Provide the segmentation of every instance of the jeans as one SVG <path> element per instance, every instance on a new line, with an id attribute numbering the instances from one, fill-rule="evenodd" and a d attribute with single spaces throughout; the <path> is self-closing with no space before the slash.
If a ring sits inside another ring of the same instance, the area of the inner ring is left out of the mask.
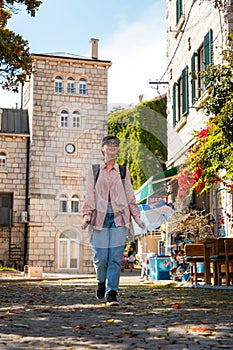
<path id="1" fill-rule="evenodd" d="M 128 228 L 124 227 L 116 227 L 114 221 L 114 214 L 107 212 L 102 230 L 93 230 L 92 239 L 92 247 L 94 254 L 93 261 L 96 273 L 96 277 L 99 283 L 106 282 L 106 294 L 111 290 L 117 291 L 119 285 L 119 281 L 121 268 L 121 263 L 124 250 L 125 246 L 126 239 L 128 232 Z"/>

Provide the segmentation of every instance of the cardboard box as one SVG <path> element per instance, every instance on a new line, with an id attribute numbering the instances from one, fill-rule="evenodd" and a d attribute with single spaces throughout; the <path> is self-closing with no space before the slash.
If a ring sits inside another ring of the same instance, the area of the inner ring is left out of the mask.
<path id="1" fill-rule="evenodd" d="M 43 267 L 37 266 L 30 266 L 26 265 L 24 268 L 24 273 L 27 277 L 32 278 L 30 277 L 37 278 L 43 278 Z"/>

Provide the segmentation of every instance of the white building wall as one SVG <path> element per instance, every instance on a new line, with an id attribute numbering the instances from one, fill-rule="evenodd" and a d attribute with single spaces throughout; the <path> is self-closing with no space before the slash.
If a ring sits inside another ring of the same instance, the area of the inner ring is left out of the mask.
<path id="1" fill-rule="evenodd" d="M 227 47 L 228 23 L 226 19 L 226 9 L 220 10 L 214 6 L 215 1 L 199 1 L 187 0 L 183 1 L 183 13 L 184 22 L 179 31 L 177 31 L 180 26 L 176 26 L 176 0 L 167 0 L 167 44 L 168 72 L 167 70 L 169 84 L 168 99 L 168 166 L 172 164 L 177 165 L 183 162 L 179 155 L 188 148 L 193 139 L 193 130 L 201 130 L 206 119 L 201 110 L 191 105 L 191 75 L 189 75 L 189 108 L 188 115 L 183 119 L 184 126 L 173 128 L 173 112 L 172 89 L 173 84 L 177 81 L 181 74 L 182 69 L 187 65 L 190 73 L 191 67 L 191 60 L 192 54 L 198 50 L 202 44 L 206 34 L 211 28 L 213 31 L 213 63 L 216 64 L 220 63 L 222 59 L 221 53 L 223 49 Z"/>
<path id="2" fill-rule="evenodd" d="M 185 153 L 194 142 L 193 131 L 202 129 L 207 119 L 200 108 L 202 102 L 207 96 L 205 91 L 193 106 L 191 99 L 191 58 L 194 52 L 198 51 L 203 43 L 204 37 L 211 28 L 213 32 L 213 37 L 212 52 L 213 64 L 217 64 L 222 63 L 222 50 L 229 48 L 228 34 L 233 31 L 233 2 L 230 0 L 223 1 L 205 0 L 182 0 L 182 9 L 183 15 L 177 25 L 176 22 L 176 4 L 177 0 L 166 0 L 167 36 L 167 53 L 168 67 L 167 71 L 168 83 L 168 101 L 167 105 L 168 121 L 168 157 L 167 168 L 182 164 L 186 157 Z M 189 97 L 188 112 L 174 128 L 173 123 L 173 85 L 179 78 L 184 67 L 188 65 L 188 77 Z M 225 191 L 220 194 L 225 195 L 224 200 L 220 203 L 223 212 L 232 213 L 232 195 L 228 194 Z M 217 205 L 216 200 L 217 186 L 210 195 L 210 209 L 216 218 Z M 224 228 L 228 235 L 233 235 L 232 228 L 232 223 L 224 213 Z M 219 193 L 218 200 L 221 197 Z M 222 6 L 218 6 L 221 2 Z"/>

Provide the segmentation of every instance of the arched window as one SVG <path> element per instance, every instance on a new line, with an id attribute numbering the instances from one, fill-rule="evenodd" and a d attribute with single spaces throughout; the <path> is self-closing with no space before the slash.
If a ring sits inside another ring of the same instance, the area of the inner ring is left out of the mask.
<path id="1" fill-rule="evenodd" d="M 81 116 L 79 111 L 74 111 L 73 114 L 73 127 L 76 128 L 80 128 L 81 126 Z"/>
<path id="2" fill-rule="evenodd" d="M 63 78 L 61 76 L 57 76 L 55 79 L 55 92 L 58 93 L 63 93 L 64 89 L 63 82 Z"/>
<path id="3" fill-rule="evenodd" d="M 79 82 L 79 94 L 82 95 L 87 95 L 88 93 L 88 88 L 86 79 L 82 78 L 81 78 Z"/>
<path id="4" fill-rule="evenodd" d="M 69 77 L 67 81 L 67 93 L 70 94 L 75 94 L 76 92 L 76 88 L 75 79 L 71 77 Z"/>
<path id="5" fill-rule="evenodd" d="M 68 111 L 64 110 L 62 110 L 61 115 L 60 122 L 60 126 L 62 127 L 66 127 L 67 129 L 68 125 L 68 119 L 69 115 Z"/>
<path id="6" fill-rule="evenodd" d="M 65 195 L 61 195 L 61 197 L 59 199 L 59 212 L 67 212 L 67 196 Z"/>
<path id="7" fill-rule="evenodd" d="M 77 195 L 73 195 L 71 201 L 71 212 L 74 213 L 80 212 L 80 208 L 79 197 Z"/>
<path id="8" fill-rule="evenodd" d="M 0 152 L 0 171 L 4 171 L 7 170 L 7 157 L 5 153 L 4 152 Z"/>

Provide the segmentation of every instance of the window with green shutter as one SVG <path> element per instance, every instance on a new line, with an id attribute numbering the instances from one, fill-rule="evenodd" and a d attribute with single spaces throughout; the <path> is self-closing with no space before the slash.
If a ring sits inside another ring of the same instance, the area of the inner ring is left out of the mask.
<path id="1" fill-rule="evenodd" d="M 176 25 L 177 25 L 183 13 L 183 6 L 182 2 L 184 1 L 180 0 L 176 0 Z"/>
<path id="2" fill-rule="evenodd" d="M 211 28 L 205 36 L 204 39 L 204 55 L 203 60 L 204 66 L 204 70 L 206 70 L 208 66 L 212 65 L 213 61 L 213 52 L 212 48 L 213 38 L 213 32 Z"/>
<path id="3" fill-rule="evenodd" d="M 182 106 L 182 116 L 184 116 L 188 114 L 189 102 L 189 98 L 188 79 L 188 66 L 186 66 L 182 71 Z"/>
<path id="4" fill-rule="evenodd" d="M 197 97 L 197 93 L 196 89 L 197 85 L 196 76 L 196 71 L 197 69 L 196 64 L 197 54 L 195 53 L 194 52 L 191 58 L 191 94 L 192 106 L 196 101 Z"/>
<path id="5" fill-rule="evenodd" d="M 174 128 L 176 124 L 177 112 L 177 84 L 176 82 L 173 86 L 173 90 L 172 88 L 173 92 L 173 126 Z"/>
<path id="6" fill-rule="evenodd" d="M 188 77 L 188 66 L 187 66 L 182 70 L 181 75 L 178 80 L 174 83 L 172 91 L 173 95 L 172 97 L 173 101 L 173 127 L 174 127 L 181 121 L 183 117 L 187 115 L 189 111 L 189 98 Z"/>

